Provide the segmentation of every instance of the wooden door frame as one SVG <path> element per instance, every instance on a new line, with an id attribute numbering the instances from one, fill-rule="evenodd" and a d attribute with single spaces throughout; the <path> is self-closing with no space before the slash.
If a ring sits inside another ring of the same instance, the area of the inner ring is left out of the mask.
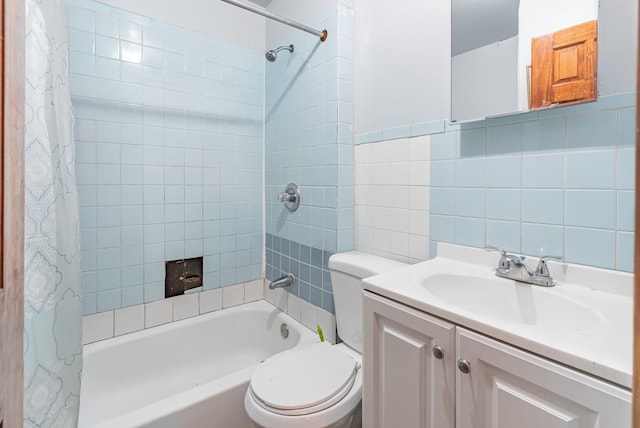
<path id="1" fill-rule="evenodd" d="M 3 127 L 0 139 L 0 166 L 2 181 L 0 187 L 0 215 L 2 222 L 0 229 L 0 322 L 0 415 L 0 428 L 23 427 L 23 340 L 24 318 L 24 124 L 24 84 L 25 80 L 24 65 L 25 50 L 24 45 L 25 22 L 24 18 L 25 12 L 24 0 L 2 0 L 0 7 L 0 29 L 4 38 L 0 41 L 2 52 L 0 58 L 0 93 L 2 100 L 0 115 Z"/>

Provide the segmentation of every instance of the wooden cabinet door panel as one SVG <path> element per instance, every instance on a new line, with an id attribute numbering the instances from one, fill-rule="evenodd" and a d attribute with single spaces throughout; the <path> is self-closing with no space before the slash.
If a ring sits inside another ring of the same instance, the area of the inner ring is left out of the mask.
<path id="1" fill-rule="evenodd" d="M 470 365 L 470 371 L 467 375 L 456 369 L 456 392 L 457 396 L 456 419 L 458 428 L 613 428 L 629 428 L 631 424 L 631 392 L 626 390 L 488 338 L 458 327 L 456 337 L 457 358 L 467 360 Z"/>
<path id="2" fill-rule="evenodd" d="M 555 104 L 590 101 L 597 99 L 597 21 L 591 21 L 585 23 L 532 39 L 531 108 L 546 107 Z"/>
<path id="3" fill-rule="evenodd" d="M 365 291 L 363 313 L 364 330 L 363 369 L 363 426 L 392 428 L 403 427 L 428 428 L 454 428 L 454 414 L 454 325 Z M 438 345 L 443 352 L 443 359 L 435 358 L 432 349 Z"/>

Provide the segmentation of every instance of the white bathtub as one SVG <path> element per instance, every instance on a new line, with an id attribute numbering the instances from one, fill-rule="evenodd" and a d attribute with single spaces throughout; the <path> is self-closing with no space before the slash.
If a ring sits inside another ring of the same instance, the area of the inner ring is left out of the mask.
<path id="1" fill-rule="evenodd" d="M 200 428 L 205 427 L 244 428 L 253 426 L 244 409 L 244 394 L 253 371 L 259 362 L 278 352 L 317 341 L 317 335 L 264 300 L 247 304 L 90 344 L 84 346 L 84 363 L 81 394 L 79 427 L 123 428 L 134 427 Z M 281 336 L 280 325 L 285 322 L 290 330 L 287 340 Z"/>

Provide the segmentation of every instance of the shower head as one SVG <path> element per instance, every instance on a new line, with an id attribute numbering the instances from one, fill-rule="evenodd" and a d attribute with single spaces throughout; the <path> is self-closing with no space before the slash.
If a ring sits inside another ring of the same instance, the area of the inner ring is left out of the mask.
<path id="1" fill-rule="evenodd" d="M 294 45 L 292 44 L 288 46 L 281 46 L 275 49 L 267 51 L 264 57 L 270 62 L 274 62 L 277 58 L 277 53 L 283 50 L 287 50 L 292 53 L 293 51 L 294 53 Z"/>

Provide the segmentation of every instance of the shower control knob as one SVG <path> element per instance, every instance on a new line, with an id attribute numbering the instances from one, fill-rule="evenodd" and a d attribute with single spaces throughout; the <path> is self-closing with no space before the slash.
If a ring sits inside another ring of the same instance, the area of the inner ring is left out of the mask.
<path id="1" fill-rule="evenodd" d="M 471 373 L 470 372 L 470 365 L 469 361 L 463 359 L 459 359 L 457 362 L 457 366 L 460 371 L 465 374 Z"/>
<path id="2" fill-rule="evenodd" d="M 435 345 L 432 349 L 432 352 L 435 358 L 440 360 L 443 359 L 444 355 L 444 353 L 443 349 L 439 346 Z"/>

